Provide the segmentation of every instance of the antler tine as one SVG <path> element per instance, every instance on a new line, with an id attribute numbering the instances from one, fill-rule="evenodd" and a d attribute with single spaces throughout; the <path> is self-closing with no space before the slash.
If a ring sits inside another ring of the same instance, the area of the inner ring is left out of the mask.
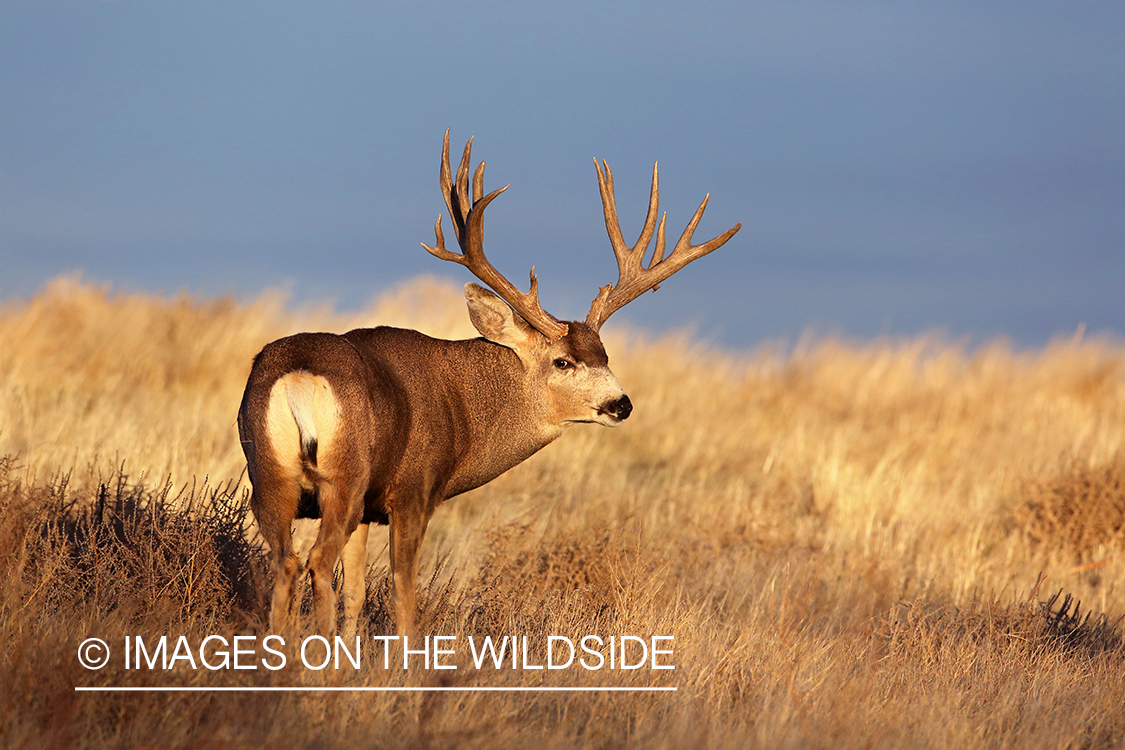
<path id="1" fill-rule="evenodd" d="M 709 193 L 703 200 L 669 256 L 665 259 L 665 213 L 656 227 L 658 207 L 658 171 L 655 163 L 648 213 L 644 227 L 636 245 L 630 248 L 625 245 L 621 233 L 616 210 L 611 172 L 604 160 L 600 166 L 595 160 L 607 229 L 618 264 L 619 278 L 617 283 L 601 287 L 591 306 L 585 323 L 597 331 L 615 311 L 650 289 L 655 291 L 665 280 L 691 262 L 715 250 L 731 238 L 741 227 L 741 222 L 719 236 L 699 245 L 692 245 L 691 240 L 709 200 Z M 643 260 L 655 226 L 657 242 L 649 263 L 645 267 Z"/>
<path id="2" fill-rule="evenodd" d="M 644 227 L 635 245 L 631 248 L 626 245 L 622 234 L 616 209 L 612 171 L 604 160 L 600 164 L 595 161 L 607 230 L 621 273 L 631 272 L 641 267 L 655 228 L 658 208 L 658 186 L 657 165 L 654 163 L 653 180 L 650 192 L 650 204 Z"/>
<path id="3" fill-rule="evenodd" d="M 467 179 L 471 158 L 472 137 L 470 137 L 466 144 L 457 170 L 455 186 L 456 190 L 456 198 L 460 211 L 461 228 L 464 229 L 472 209 L 472 204 L 468 192 Z"/>
<path id="4" fill-rule="evenodd" d="M 463 218 L 460 211 L 460 206 L 455 209 L 453 204 L 456 199 L 456 193 L 453 187 L 453 183 L 449 160 L 449 132 L 447 128 L 444 139 L 440 174 L 439 180 L 443 196 L 459 238 L 461 233 L 458 227 L 463 224 Z"/>
<path id="5" fill-rule="evenodd" d="M 538 300 L 538 282 L 532 267 L 530 290 L 522 293 L 488 261 L 483 251 L 483 227 L 484 211 L 492 200 L 507 189 L 508 184 L 483 196 L 484 161 L 480 163 L 472 177 L 472 203 L 469 198 L 469 172 L 472 138 L 467 142 L 454 182 L 449 161 L 449 129 L 444 136 L 440 184 L 456 230 L 462 253 L 451 252 L 445 249 L 440 214 L 435 224 L 435 247 L 421 243 L 425 249 L 439 259 L 455 262 L 466 267 L 510 305 L 531 325 L 549 338 L 557 338 L 567 333 L 567 326 L 557 321 L 543 309 Z"/>
<path id="6" fill-rule="evenodd" d="M 474 203 L 481 200 L 483 193 L 483 179 L 485 164 L 483 160 L 478 166 L 474 174 L 473 183 L 473 197 Z"/>

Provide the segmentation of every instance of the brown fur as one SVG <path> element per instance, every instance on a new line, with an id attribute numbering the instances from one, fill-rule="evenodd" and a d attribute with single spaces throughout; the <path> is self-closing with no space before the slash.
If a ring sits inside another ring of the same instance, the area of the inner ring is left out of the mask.
<path id="1" fill-rule="evenodd" d="M 308 558 L 318 630 L 331 633 L 336 626 L 336 598 L 331 586 L 333 566 L 343 553 L 345 564 L 345 615 L 349 632 L 361 605 L 366 532 L 351 538 L 361 524 L 390 523 L 391 566 L 400 632 L 412 630 L 417 551 L 434 510 L 445 500 L 486 483 L 554 440 L 568 422 L 585 421 L 613 425 L 621 420 L 605 415 L 604 406 L 625 397 L 611 371 L 598 335 L 583 323 L 569 323 L 566 336 L 553 342 L 528 326 L 494 295 L 472 284 L 467 292 L 474 321 L 488 338 L 458 341 L 436 340 L 416 331 L 382 327 L 354 330 L 344 334 L 302 333 L 272 342 L 255 359 L 239 413 L 238 425 L 253 485 L 251 506 L 275 559 L 276 576 L 270 626 L 279 630 L 289 626 L 293 587 L 302 571 L 291 541 L 291 522 L 299 516 L 320 516 L 321 530 Z M 303 411 L 316 435 L 315 461 L 302 444 L 297 413 Z M 302 503 L 302 494 L 315 496 L 316 503 Z M 559 369 L 558 359 L 566 359 L 570 366 Z"/>

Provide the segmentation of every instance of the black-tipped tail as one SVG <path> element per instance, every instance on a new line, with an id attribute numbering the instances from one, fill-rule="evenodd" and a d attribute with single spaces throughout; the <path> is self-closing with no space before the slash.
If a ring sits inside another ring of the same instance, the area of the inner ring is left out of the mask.
<path id="1" fill-rule="evenodd" d="M 303 442 L 302 446 L 305 459 L 312 467 L 317 467 L 317 458 L 318 442 L 315 437 L 307 437 Z"/>

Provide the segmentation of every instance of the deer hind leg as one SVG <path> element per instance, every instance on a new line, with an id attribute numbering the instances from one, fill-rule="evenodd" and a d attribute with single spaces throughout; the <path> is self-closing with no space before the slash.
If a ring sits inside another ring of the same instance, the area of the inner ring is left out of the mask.
<path id="1" fill-rule="evenodd" d="M 341 634 L 350 639 L 355 635 L 358 623 L 358 618 L 364 603 L 366 594 L 366 550 L 368 538 L 369 524 L 361 523 L 349 536 L 343 550 L 343 582 L 342 591 L 344 622 Z"/>
<path id="2" fill-rule="evenodd" d="M 271 633 L 287 633 L 292 629 L 294 621 L 293 613 L 294 607 L 293 591 L 303 571 L 298 556 L 294 554 L 290 545 L 289 549 L 284 552 L 275 554 L 274 568 L 275 572 L 275 582 L 272 595 L 269 624 Z"/>
<path id="3" fill-rule="evenodd" d="M 334 568 L 349 537 L 357 527 L 362 510 L 361 500 L 362 492 L 355 481 L 323 481 L 319 486 L 319 500 L 322 517 L 317 539 L 309 554 L 307 566 L 310 575 L 313 592 L 313 608 L 317 632 L 327 635 L 335 633 L 337 622 L 337 597 L 332 585 Z"/>
<path id="4" fill-rule="evenodd" d="M 292 541 L 292 524 L 300 494 L 300 487 L 296 482 L 274 479 L 262 478 L 252 492 L 251 505 L 263 536 L 269 546 L 273 556 L 274 582 L 269 620 L 270 633 L 286 633 L 293 627 L 293 591 L 303 571 Z"/>

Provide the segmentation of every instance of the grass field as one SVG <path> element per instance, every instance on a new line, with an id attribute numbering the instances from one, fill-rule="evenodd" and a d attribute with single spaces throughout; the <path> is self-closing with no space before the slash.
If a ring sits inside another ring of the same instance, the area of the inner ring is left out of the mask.
<path id="1" fill-rule="evenodd" d="M 390 633 L 385 531 L 372 532 L 363 665 L 313 670 L 290 653 L 284 669 L 209 669 L 180 658 L 169 670 L 126 668 L 121 653 L 125 636 L 198 645 L 209 635 L 263 637 L 269 570 L 249 514 L 234 419 L 252 355 L 268 340 L 293 332 L 391 323 L 446 337 L 472 336 L 459 288 L 425 279 L 403 287 L 357 315 L 290 306 L 268 294 L 253 303 L 121 293 L 71 278 L 57 280 L 35 298 L 0 306 L 0 628 L 0 729 L 6 747 L 253 747 L 710 748 L 783 747 L 1072 748 L 1125 747 L 1125 650 L 1117 620 L 1125 614 L 1125 344 L 1081 335 L 1029 352 L 996 343 L 970 349 L 937 337 L 860 343 L 827 339 L 737 353 L 709 350 L 684 335 L 645 339 L 609 325 L 605 338 L 614 368 L 637 409 L 617 431 L 582 425 L 502 477 L 438 510 L 422 550 L 419 624 L 422 632 L 451 637 L 453 670 L 384 668 L 372 637 Z M 505 635 L 529 638 L 529 664 L 543 666 L 548 636 L 672 636 L 666 669 L 475 669 L 466 642 Z M 528 687 L 675 687 L 666 692 L 75 692 L 75 686 Z M 116 653 L 104 669 L 85 670 L 75 655 L 88 637 L 103 638 Z"/>

